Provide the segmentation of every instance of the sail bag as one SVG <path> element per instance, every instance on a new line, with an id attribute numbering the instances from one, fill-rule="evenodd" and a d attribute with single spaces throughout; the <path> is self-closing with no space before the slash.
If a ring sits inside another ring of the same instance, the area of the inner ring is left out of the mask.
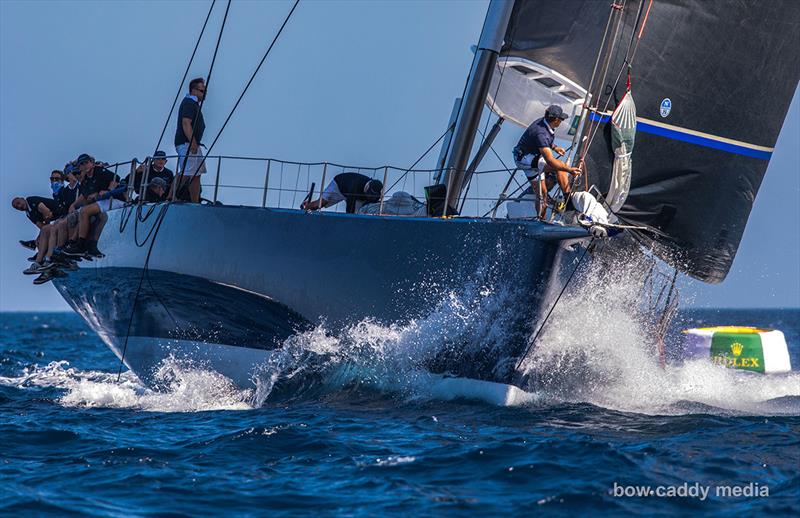
<path id="1" fill-rule="evenodd" d="M 628 91 L 611 116 L 611 138 L 614 160 L 609 189 L 606 200 L 612 211 L 618 211 L 626 201 L 630 188 L 632 169 L 632 158 L 636 129 L 636 107 L 630 91 Z"/>

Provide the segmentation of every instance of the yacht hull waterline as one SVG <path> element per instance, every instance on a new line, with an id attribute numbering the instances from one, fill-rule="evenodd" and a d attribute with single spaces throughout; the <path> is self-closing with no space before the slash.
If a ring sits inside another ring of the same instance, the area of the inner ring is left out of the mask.
<path id="1" fill-rule="evenodd" d="M 524 338 L 552 295 L 561 264 L 574 255 L 567 243 L 588 239 L 586 229 L 526 220 L 368 216 L 327 212 L 307 213 L 297 210 L 172 203 L 167 209 L 152 249 L 150 233 L 161 205 L 142 223 L 131 210 L 112 210 L 98 247 L 107 255 L 99 260 L 81 263 L 80 269 L 54 281 L 60 294 L 138 378 L 153 387 L 155 372 L 166 358 L 184 359 L 221 373 L 242 389 L 254 387 L 254 374 L 294 334 L 321 325 L 332 334 L 367 319 L 382 324 L 403 324 L 430 316 L 449 297 L 464 297 L 464 306 L 470 306 L 476 293 L 497 292 L 499 311 L 509 316 L 507 343 L 469 344 L 470 336 L 455 337 L 450 350 L 444 349 L 431 367 L 441 372 L 493 381 L 504 381 L 525 344 Z"/>

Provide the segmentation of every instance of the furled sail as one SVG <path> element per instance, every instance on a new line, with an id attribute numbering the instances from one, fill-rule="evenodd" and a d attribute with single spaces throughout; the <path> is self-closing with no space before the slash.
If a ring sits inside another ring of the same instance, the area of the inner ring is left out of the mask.
<path id="1" fill-rule="evenodd" d="M 597 185 L 605 195 L 611 186 L 614 158 L 610 117 L 624 97 L 628 61 L 632 65 L 631 74 L 637 101 L 636 148 L 628 197 L 616 213 L 623 222 L 655 230 L 639 234 L 663 258 L 690 275 L 710 283 L 724 280 L 735 257 L 751 208 L 800 77 L 800 52 L 796 51 L 800 32 L 800 2 L 793 0 L 758 1 L 648 0 L 516 0 L 488 105 L 497 104 L 495 111 L 509 113 L 525 111 L 498 101 L 513 97 L 503 93 L 505 80 L 499 77 L 517 70 L 501 68 L 509 60 L 528 63 L 530 68 L 555 72 L 594 96 L 588 101 L 592 108 L 582 122 L 573 118 L 570 130 L 586 137 L 589 183 Z M 558 76 L 540 78 L 558 92 Z"/>

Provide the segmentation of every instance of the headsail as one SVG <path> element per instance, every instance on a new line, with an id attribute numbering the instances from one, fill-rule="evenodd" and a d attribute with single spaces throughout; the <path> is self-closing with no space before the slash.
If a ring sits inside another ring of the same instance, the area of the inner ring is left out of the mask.
<path id="1" fill-rule="evenodd" d="M 623 9 L 612 17 L 613 2 L 582 0 L 516 1 L 501 57 L 526 60 L 555 71 L 588 91 L 603 40 L 615 42 L 615 48 L 604 47 L 591 102 L 592 110 L 583 124 L 593 124 L 596 132 L 586 157 L 590 181 L 608 193 L 614 160 L 609 118 L 625 94 L 626 57 L 634 44 L 631 72 L 637 101 L 636 147 L 629 195 L 617 214 L 625 223 L 653 227 L 658 233 L 641 233 L 641 237 L 651 243 L 659 255 L 690 275 L 708 282 L 722 282 L 731 267 L 750 212 L 800 76 L 800 53 L 796 52 L 800 23 L 800 3 L 795 0 L 718 2 L 695 0 L 617 0 L 615 5 Z M 503 105 L 505 114 L 514 109 Z"/>

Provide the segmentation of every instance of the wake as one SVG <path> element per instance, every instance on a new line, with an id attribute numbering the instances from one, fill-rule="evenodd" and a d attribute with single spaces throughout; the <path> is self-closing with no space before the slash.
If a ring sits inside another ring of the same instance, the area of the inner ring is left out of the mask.
<path id="1" fill-rule="evenodd" d="M 800 373 L 765 375 L 728 369 L 701 360 L 661 367 L 654 346 L 652 320 L 641 308 L 641 281 L 644 264 L 635 256 L 614 262 L 614 269 L 601 261 L 591 262 L 561 299 L 528 357 L 521 363 L 521 388 L 432 373 L 427 368 L 443 356 L 465 354 L 457 346 L 496 350 L 509 340 L 507 314 L 515 310 L 513 290 L 477 280 L 461 293 L 444 293 L 437 308 L 428 316 L 403 325 L 384 325 L 367 319 L 334 334 L 323 325 L 291 337 L 252 375 L 252 388 L 243 391 L 222 375 L 180 358 L 168 358 L 159 367 L 155 377 L 159 391 L 149 390 L 129 371 L 117 382 L 116 372 L 82 371 L 63 361 L 27 368 L 18 377 L 0 377 L 0 385 L 28 388 L 54 387 L 65 392 L 56 401 L 67 407 L 120 408 L 152 412 L 189 412 L 255 409 L 267 405 L 313 400 L 326 397 L 369 393 L 411 404 L 421 401 L 467 399 L 498 405 L 522 407 L 531 411 L 564 403 L 586 403 L 614 410 L 648 414 L 711 413 L 757 415 L 800 415 Z M 499 372 L 508 367 L 509 359 L 500 357 Z"/>

